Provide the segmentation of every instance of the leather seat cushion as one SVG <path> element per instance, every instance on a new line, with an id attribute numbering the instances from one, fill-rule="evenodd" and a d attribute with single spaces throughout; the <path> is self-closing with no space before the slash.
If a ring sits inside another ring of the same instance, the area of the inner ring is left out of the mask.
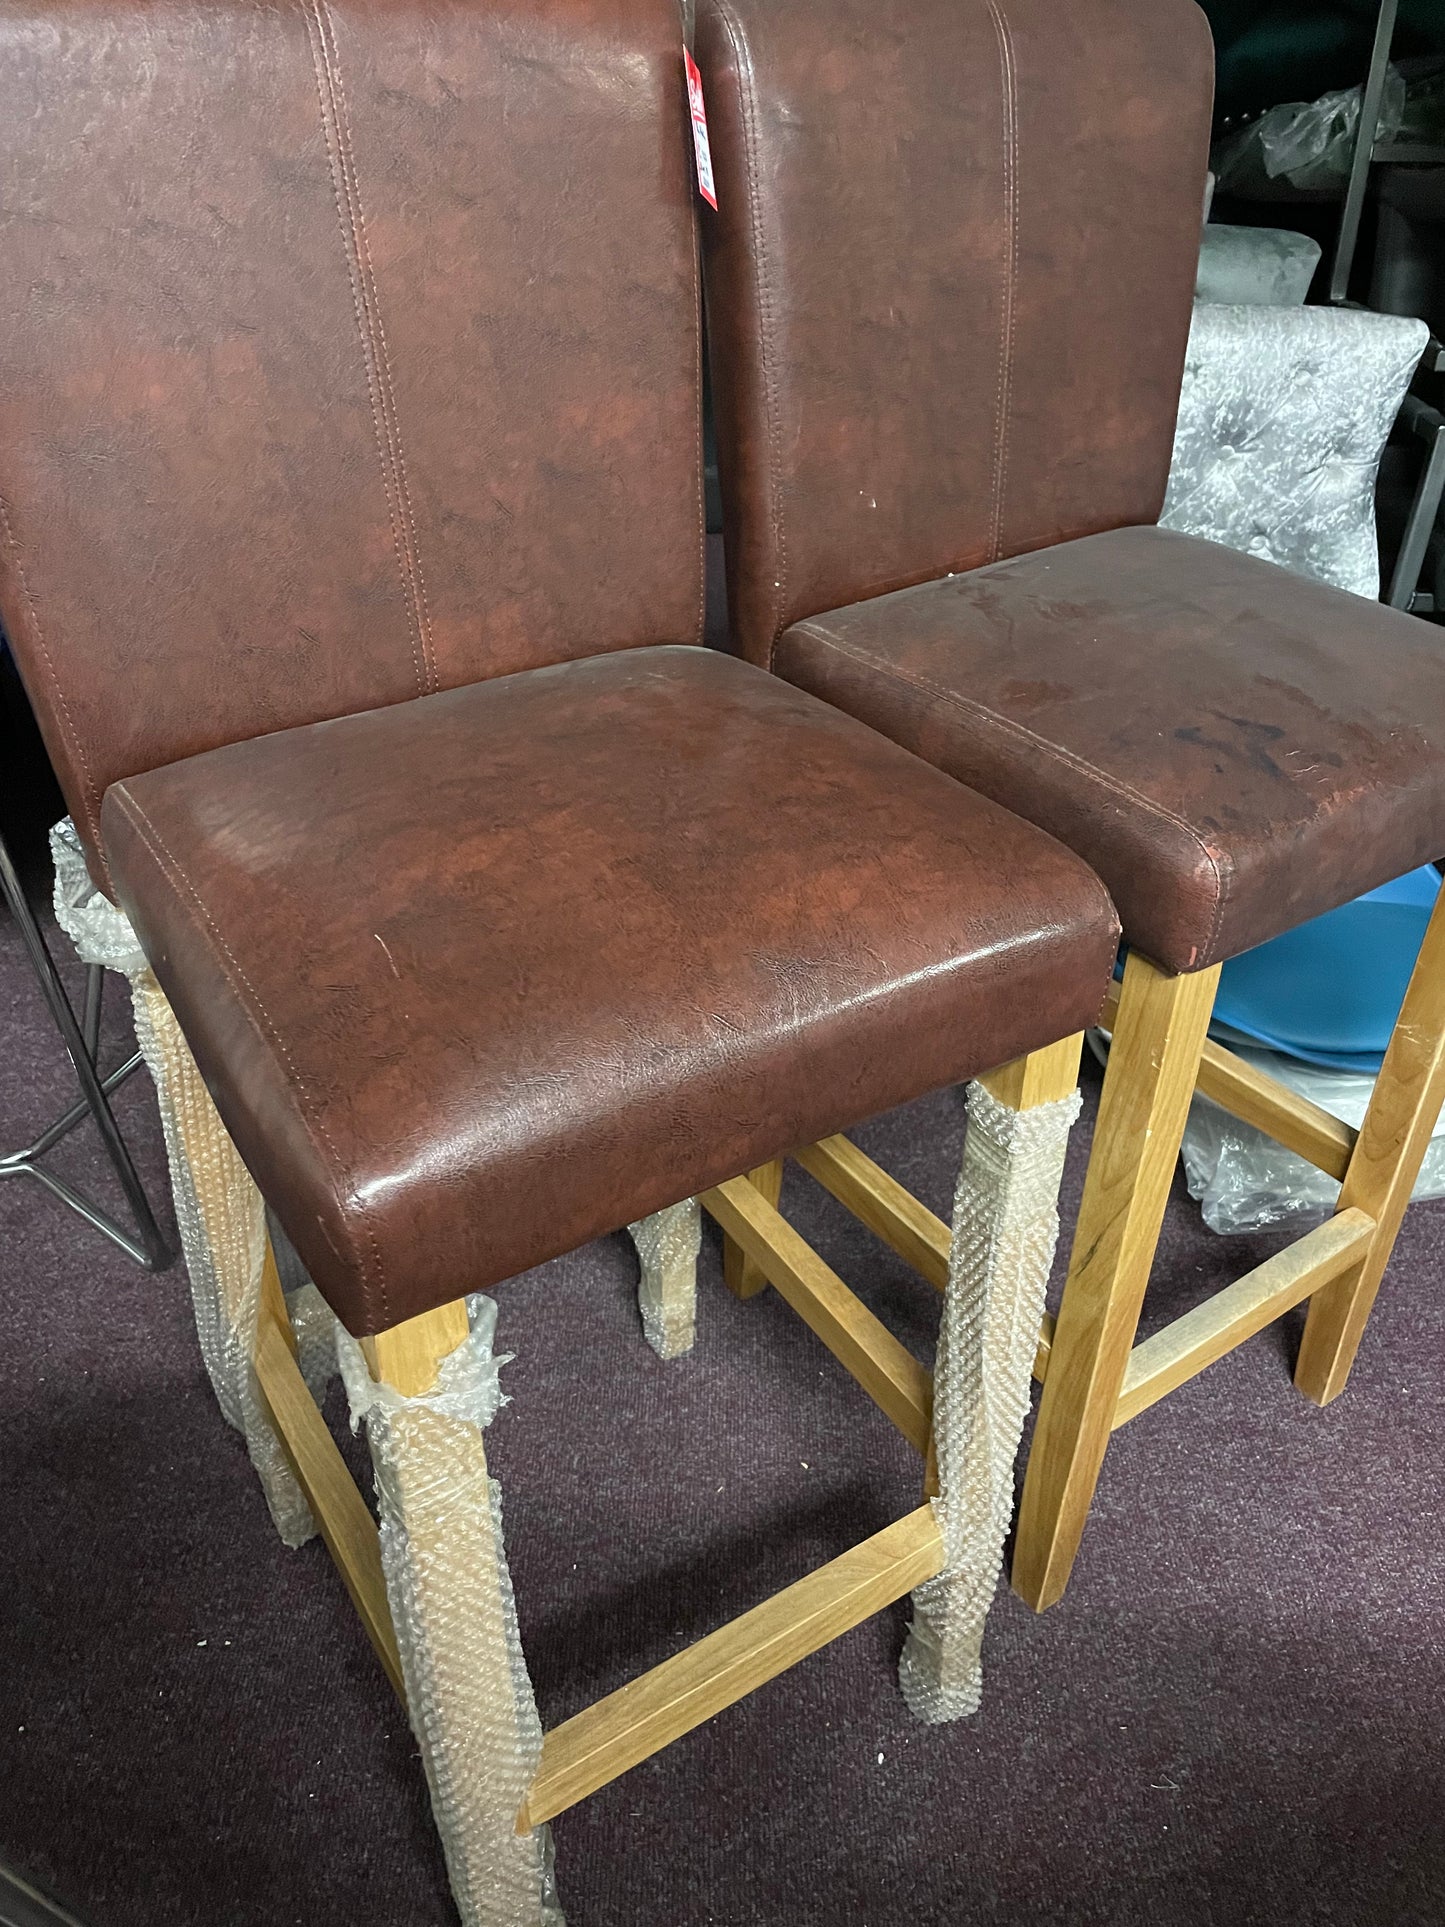
<path id="1" fill-rule="evenodd" d="M 241 1153 L 336 1312 L 355 1333 L 374 1331 L 515 1273 L 786 1150 L 1082 1027 L 1097 1016 L 1118 937 L 1112 905 L 1088 867 L 1048 837 L 829 707 L 744 662 L 695 648 L 647 648 L 544 668 L 216 749 L 111 787 L 101 821 L 112 875 Z"/>
<path id="2" fill-rule="evenodd" d="M 1445 852 L 1445 650 L 1431 625 L 1218 545 L 1147 526 L 1099 534 L 886 595 L 795 624 L 778 642 L 775 669 L 1062 839 L 1097 870 L 1119 907 L 1126 939 L 1170 971 L 1193 971 L 1246 950 Z"/>

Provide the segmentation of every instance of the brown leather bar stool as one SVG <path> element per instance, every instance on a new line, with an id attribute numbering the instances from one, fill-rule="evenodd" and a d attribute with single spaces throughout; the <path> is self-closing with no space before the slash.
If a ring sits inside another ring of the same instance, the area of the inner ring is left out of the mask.
<path id="1" fill-rule="evenodd" d="M 1359 1136 L 1205 1039 L 1221 962 L 1445 851 L 1445 659 L 1430 628 L 1221 547 L 1159 530 L 1195 273 L 1210 106 L 1210 33 L 1190 0 L 983 0 L 700 0 L 697 39 L 710 119 L 720 211 L 702 217 L 733 621 L 740 650 L 1038 823 L 1086 857 L 1111 889 L 1130 945 L 1084 1197 L 1057 1326 L 1043 1329 L 1036 1370 L 1044 1386 L 1019 1519 L 1012 1583 L 1038 1609 L 1064 1590 L 1111 1431 L 1300 1301 L 1311 1301 L 1295 1382 L 1321 1404 L 1342 1390 L 1445 1090 L 1445 914 L 1437 911 Z M 1196 1086 L 1344 1181 L 1334 1219 L 1144 1344 L 1133 1341 L 1189 1102 Z M 946 1259 L 948 1230 L 841 1139 L 807 1152 L 801 1162 L 936 1280 Z"/>
<path id="2" fill-rule="evenodd" d="M 917 1584 L 953 1585 L 950 1548 L 929 1503 L 542 1740 L 522 1659 L 480 1429 L 497 1403 L 485 1310 L 468 1317 L 466 1295 L 701 1192 L 923 1453 L 931 1436 L 930 1378 L 736 1174 L 907 1098 L 992 1067 L 1006 1138 L 1071 1105 L 1081 1031 L 1101 1010 L 1118 924 L 1098 878 L 1065 847 L 804 691 L 696 643 L 702 612 L 698 270 L 673 0 L 526 0 L 371 7 L 317 0 L 13 3 L 0 16 L 0 255 L 13 294 L 0 335 L 0 603 L 98 884 L 128 912 L 179 1028 L 171 1055 L 193 1060 L 235 1148 L 339 1321 L 342 1369 L 377 1463 L 381 1538 L 302 1379 L 273 1254 L 259 1268 L 244 1374 L 414 1720 L 463 1917 L 501 1927 L 554 1919 L 539 1824 Z M 975 1310 L 1008 1304 L 1010 1258 L 990 1256 L 983 1222 Z M 991 1591 L 1002 1528 L 978 1570 Z"/>

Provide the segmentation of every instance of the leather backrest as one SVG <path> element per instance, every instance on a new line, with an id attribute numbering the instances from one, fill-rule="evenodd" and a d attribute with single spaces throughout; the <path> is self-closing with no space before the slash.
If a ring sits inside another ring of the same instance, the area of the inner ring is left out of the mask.
<path id="1" fill-rule="evenodd" d="M 97 876 L 96 812 L 110 782 L 221 744 L 563 659 L 700 636 L 702 548 L 697 266 L 676 0 L 0 0 L 0 609 Z"/>
<path id="2" fill-rule="evenodd" d="M 746 654 L 766 664 L 777 636 L 796 619 L 1073 537 L 1155 519 L 1163 502 L 1196 273 L 1211 103 L 1210 30 L 1191 0 L 699 0 L 697 32 L 720 207 L 702 223 L 733 627 Z"/>

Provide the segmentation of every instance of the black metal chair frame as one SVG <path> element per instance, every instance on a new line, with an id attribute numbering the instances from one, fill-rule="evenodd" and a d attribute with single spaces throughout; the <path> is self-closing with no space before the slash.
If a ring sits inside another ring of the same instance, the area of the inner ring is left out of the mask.
<path id="1" fill-rule="evenodd" d="M 35 976 L 74 1069 L 82 1095 L 25 1147 L 0 1158 L 0 1179 L 31 1177 L 149 1272 L 163 1270 L 174 1256 L 160 1229 L 111 1108 L 110 1094 L 140 1066 L 143 1058 L 138 1050 L 108 1074 L 100 1074 L 98 1060 L 105 971 L 101 965 L 87 965 L 83 1014 L 78 1018 L 4 841 L 0 837 L 0 890 L 20 933 Z M 87 1116 L 94 1120 L 135 1222 L 135 1235 L 44 1163 L 45 1156 Z"/>

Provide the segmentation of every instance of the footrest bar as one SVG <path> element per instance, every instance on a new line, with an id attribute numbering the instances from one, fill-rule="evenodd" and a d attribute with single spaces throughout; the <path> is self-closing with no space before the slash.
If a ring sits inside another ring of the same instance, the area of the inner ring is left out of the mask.
<path id="1" fill-rule="evenodd" d="M 794 1153 L 794 1160 L 862 1223 L 940 1292 L 947 1287 L 951 1241 L 951 1229 L 900 1183 L 844 1136 L 834 1136 Z M 1041 1383 L 1046 1373 L 1055 1323 L 1052 1315 L 1044 1314 L 1032 1374 Z"/>
<path id="2" fill-rule="evenodd" d="M 520 1833 L 554 1817 L 908 1592 L 942 1569 L 943 1547 L 931 1506 L 926 1504 L 546 1734 L 539 1771 L 516 1825 Z"/>
<path id="3" fill-rule="evenodd" d="M 1195 1088 L 1233 1116 L 1265 1132 L 1271 1138 L 1340 1182 L 1343 1178 L 1358 1135 L 1352 1127 L 1212 1040 L 1205 1040 Z M 1111 1030 L 1118 1015 L 1119 985 L 1112 985 L 1101 1022 Z"/>
<path id="4" fill-rule="evenodd" d="M 262 1312 L 255 1361 L 260 1390 L 278 1436 L 330 1554 L 346 1586 L 371 1643 L 403 1707 L 406 1701 L 399 1656 L 382 1570 L 377 1526 L 304 1380 L 295 1357 L 278 1325 Z"/>
<path id="5" fill-rule="evenodd" d="M 1133 1349 L 1112 1425 L 1116 1429 L 1363 1259 L 1375 1230 L 1375 1221 L 1361 1210 L 1346 1209 Z"/>
<path id="6" fill-rule="evenodd" d="M 920 1453 L 928 1451 L 932 1411 L 932 1376 L 868 1309 L 796 1231 L 747 1180 L 740 1177 L 701 1195 L 701 1203 Z"/>
<path id="7" fill-rule="evenodd" d="M 861 1222 L 940 1292 L 947 1286 L 951 1237 L 949 1226 L 929 1210 L 900 1183 L 844 1136 L 835 1135 L 795 1153 L 795 1161 Z"/>

